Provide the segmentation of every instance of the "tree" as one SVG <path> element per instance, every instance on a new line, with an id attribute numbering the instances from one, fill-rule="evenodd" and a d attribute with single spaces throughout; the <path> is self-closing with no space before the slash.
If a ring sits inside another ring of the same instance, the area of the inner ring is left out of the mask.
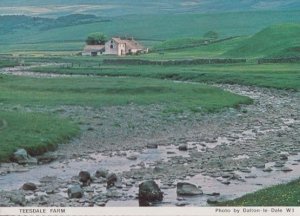
<path id="1" fill-rule="evenodd" d="M 86 40 L 86 43 L 89 45 L 104 45 L 107 40 L 106 34 L 105 36 L 103 33 L 95 32 L 97 33 L 93 33 L 88 36 Z"/>
<path id="2" fill-rule="evenodd" d="M 202 36 L 205 38 L 212 39 L 216 39 L 215 40 L 219 38 L 219 36 L 217 32 L 213 31 L 209 31 Z"/>

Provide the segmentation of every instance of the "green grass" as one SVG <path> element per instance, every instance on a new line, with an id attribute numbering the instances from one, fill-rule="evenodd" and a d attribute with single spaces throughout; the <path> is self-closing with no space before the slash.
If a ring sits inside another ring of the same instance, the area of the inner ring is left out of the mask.
<path id="1" fill-rule="evenodd" d="M 12 112 L 0 111 L 0 162 L 8 161 L 15 150 L 19 148 L 24 148 L 32 155 L 37 155 L 45 152 L 49 150 L 54 150 L 58 144 L 65 142 L 78 133 L 79 129 L 76 125 L 66 120 L 50 115 L 34 113 L 23 113 L 14 111 Z"/>
<path id="2" fill-rule="evenodd" d="M 278 57 L 295 56 L 300 56 L 300 24 L 283 24 L 281 25 L 275 25 L 267 28 L 254 35 L 248 39 L 243 41 L 238 47 L 231 50 L 225 53 L 226 56 L 241 57 L 275 57 L 280 56 Z"/>
<path id="3" fill-rule="evenodd" d="M 208 112 L 217 111 L 225 107 L 237 106 L 242 103 L 249 103 L 252 101 L 248 98 L 232 94 L 216 88 L 200 84 L 176 83 L 172 81 L 166 81 L 153 79 L 141 78 L 66 78 L 44 79 L 26 78 L 5 76 L 0 79 L 0 102 L 7 104 L 36 105 L 43 106 L 68 105 L 96 106 L 94 107 L 134 104 L 140 105 L 159 104 L 165 105 L 166 109 L 179 111 L 190 110 L 201 112 Z"/>
<path id="4" fill-rule="evenodd" d="M 165 50 L 180 49 L 188 47 L 193 47 L 202 45 L 205 43 L 205 39 L 201 38 L 181 38 L 179 39 L 173 39 L 165 41 L 153 47 L 153 50 Z"/>
<path id="5" fill-rule="evenodd" d="M 120 66 L 101 66 L 99 69 L 99 65 L 94 67 L 80 67 L 76 66 L 68 68 L 56 67 L 50 67 L 36 68 L 33 70 L 37 72 L 50 73 L 77 74 L 94 74 L 104 76 L 122 76 L 145 77 L 176 80 L 215 83 L 237 84 L 276 88 L 281 89 L 293 89 L 299 91 L 300 89 L 300 64 L 264 64 L 260 65 L 251 63 L 249 64 L 219 65 L 202 65 L 194 66 L 190 65 L 178 66 L 140 66 L 128 66 L 124 65 Z"/>
<path id="6" fill-rule="evenodd" d="M 19 65 L 19 62 L 13 59 L 10 58 L 8 59 L 3 58 L 2 60 L 0 56 L 0 68 L 9 67 L 11 67 Z"/>
<path id="7" fill-rule="evenodd" d="M 201 44 L 201 39 L 183 39 L 171 40 L 156 46 L 153 48 L 162 51 L 158 51 L 154 50 L 154 52 L 150 53 L 141 57 L 155 60 L 178 59 L 186 59 L 203 58 L 207 58 L 226 57 L 224 54 L 230 50 L 236 48 L 243 41 L 248 37 L 238 37 L 226 40 L 205 45 Z M 171 47 L 175 48 L 172 51 Z"/>
<path id="8" fill-rule="evenodd" d="M 223 202 L 217 205 L 222 206 L 299 206 L 300 188 L 300 180 L 298 179 L 287 184 L 283 184 L 260 190 L 254 193 L 248 194 L 240 198 L 230 201 Z"/>

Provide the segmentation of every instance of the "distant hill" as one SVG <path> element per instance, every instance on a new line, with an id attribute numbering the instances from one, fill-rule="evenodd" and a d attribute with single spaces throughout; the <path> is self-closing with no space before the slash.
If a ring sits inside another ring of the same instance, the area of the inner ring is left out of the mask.
<path id="1" fill-rule="evenodd" d="M 226 56 L 241 57 L 283 57 L 300 56 L 300 24 L 282 24 L 280 25 L 275 25 L 267 28 L 263 30 L 249 38 L 245 40 L 237 47 L 225 53 Z"/>
<path id="2" fill-rule="evenodd" d="M 110 21 L 107 19 L 101 18 L 94 15 L 76 14 L 72 14 L 56 18 L 50 18 L 34 17 L 22 15 L 8 15 L 0 16 L 0 31 L 2 35 L 15 32 L 15 31 L 26 30 L 40 30 L 40 31 L 71 26 L 86 24 L 97 22 Z"/>
<path id="3" fill-rule="evenodd" d="M 250 12 L 235 12 L 204 14 L 157 14 L 156 16 L 150 15 L 128 15 L 108 18 L 99 17 L 92 15 L 81 15 L 79 14 L 69 15 L 57 18 L 43 18 L 23 16 L 0 16 L 0 52 L 5 53 L 18 51 L 22 52 L 27 51 L 45 51 L 49 50 L 54 51 L 80 51 L 84 45 L 84 41 L 89 34 L 93 32 L 102 32 L 109 36 L 132 36 L 148 47 L 152 47 L 166 40 L 175 40 L 175 41 L 167 42 L 166 46 L 174 46 L 189 47 L 196 43 L 196 45 L 200 43 L 199 39 L 208 31 L 214 31 L 218 33 L 220 38 L 225 38 L 235 36 L 246 36 L 255 34 L 262 29 L 275 24 L 282 23 L 300 23 L 300 11 L 252 11 Z M 194 40 L 182 41 L 176 41 L 181 38 L 191 38 Z"/>
<path id="4" fill-rule="evenodd" d="M 146 0 L 69 0 L 0 0 L 0 15 L 15 14 L 40 16 L 55 17 L 76 13 L 93 14 L 99 16 L 116 16 L 132 14 L 167 14 L 190 13 L 209 13 L 214 12 L 218 13 L 222 12 L 243 11 L 279 10 L 295 10 L 300 9 L 300 2 L 297 0 L 278 0 L 274 1 L 266 0 L 232 0 L 228 1 L 220 0 L 159 0 L 161 1 Z"/>

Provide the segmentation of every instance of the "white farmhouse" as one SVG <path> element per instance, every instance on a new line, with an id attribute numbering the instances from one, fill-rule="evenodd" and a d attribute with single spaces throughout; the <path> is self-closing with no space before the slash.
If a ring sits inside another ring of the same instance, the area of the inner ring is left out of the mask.
<path id="1" fill-rule="evenodd" d="M 112 39 L 105 43 L 105 52 L 104 54 L 112 55 L 116 55 L 120 56 L 129 54 L 146 53 L 148 52 L 148 49 L 144 47 L 132 38 L 128 39 L 129 38 L 123 39 L 122 39 L 118 37 L 113 37 Z"/>

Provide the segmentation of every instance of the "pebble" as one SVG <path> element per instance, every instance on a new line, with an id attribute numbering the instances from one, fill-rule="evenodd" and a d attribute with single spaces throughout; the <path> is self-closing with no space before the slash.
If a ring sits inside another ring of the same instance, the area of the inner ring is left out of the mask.
<path id="1" fill-rule="evenodd" d="M 217 198 L 208 198 L 207 201 L 208 204 L 218 204 L 219 203 L 219 199 Z"/>
<path id="2" fill-rule="evenodd" d="M 147 143 L 147 148 L 152 149 L 157 149 L 158 148 L 158 144 L 149 143 L 148 145 Z"/>
<path id="3" fill-rule="evenodd" d="M 133 155 L 129 156 L 126 158 L 129 160 L 137 160 L 137 156 Z"/>
<path id="4" fill-rule="evenodd" d="M 257 175 L 249 175 L 247 176 L 244 177 L 249 179 L 250 178 L 254 179 L 252 178 L 257 178 Z"/>
<path id="5" fill-rule="evenodd" d="M 282 166 L 281 171 L 285 172 L 289 172 L 293 171 L 291 168 L 287 167 L 283 167 Z"/>
<path id="6" fill-rule="evenodd" d="M 190 204 L 187 202 L 176 202 L 175 205 L 179 207 L 186 206 Z"/>
<path id="7" fill-rule="evenodd" d="M 274 170 L 270 167 L 263 169 L 263 172 L 272 172 Z"/>

